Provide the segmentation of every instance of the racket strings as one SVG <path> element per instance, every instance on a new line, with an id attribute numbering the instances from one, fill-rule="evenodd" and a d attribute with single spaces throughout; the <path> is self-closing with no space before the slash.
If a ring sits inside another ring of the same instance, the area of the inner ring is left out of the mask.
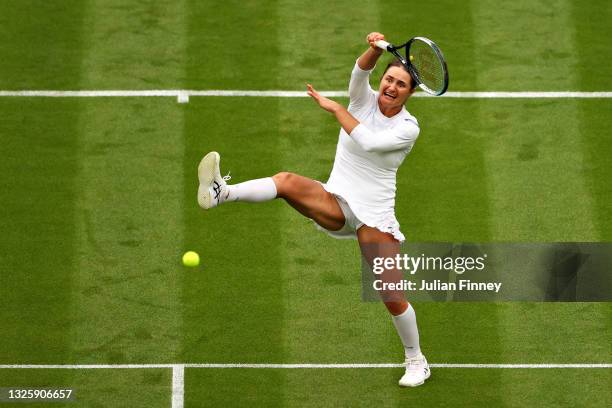
<path id="1" fill-rule="evenodd" d="M 436 92 L 442 91 L 446 85 L 446 76 L 442 61 L 436 52 L 427 44 L 421 41 L 414 41 L 408 50 L 407 60 L 411 63 L 418 77 L 418 81 L 430 89 Z"/>

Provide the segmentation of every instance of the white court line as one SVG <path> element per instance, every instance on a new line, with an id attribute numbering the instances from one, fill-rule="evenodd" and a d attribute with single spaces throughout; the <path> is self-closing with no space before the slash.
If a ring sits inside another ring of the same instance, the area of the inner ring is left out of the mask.
<path id="1" fill-rule="evenodd" d="M 260 91 L 254 90 L 64 90 L 4 90 L 0 92 L 0 97 L 175 97 L 181 103 L 189 102 L 189 96 L 218 97 L 262 97 L 305 98 L 309 96 L 303 91 L 265 90 Z M 519 98 L 612 98 L 612 92 L 574 92 L 570 91 L 558 92 L 520 92 L 493 91 L 489 92 L 447 92 L 441 98 L 468 98 L 489 99 L 494 98 L 498 99 Z M 329 97 L 348 97 L 348 91 L 321 91 L 321 95 Z M 423 92 L 416 92 L 412 97 L 432 97 Z"/>
<path id="2" fill-rule="evenodd" d="M 89 364 L 71 365 L 65 364 L 61 365 L 45 364 L 27 364 L 21 365 L 16 364 L 12 365 L 0 365 L 0 369 L 146 369 L 173 368 L 178 364 Z"/>
<path id="3" fill-rule="evenodd" d="M 344 364 L 332 363 L 321 363 L 272 364 L 268 363 L 259 364 L 253 363 L 186 363 L 184 364 L 95 364 L 73 365 L 0 365 L 0 369 L 140 369 L 171 368 L 175 370 L 182 368 L 243 368 L 266 369 L 333 369 L 340 368 L 344 369 L 359 368 L 394 368 L 403 367 L 405 364 L 395 363 L 348 363 Z M 433 363 L 429 366 L 436 368 L 486 368 L 509 369 L 537 369 L 542 368 L 546 369 L 561 368 L 583 368 L 587 369 L 598 368 L 612 368 L 612 363 L 571 363 L 567 364 L 557 363 L 547 363 L 533 364 L 527 363 L 505 364 L 445 363 Z"/>
<path id="4" fill-rule="evenodd" d="M 184 365 L 177 364 L 173 366 L 172 387 L 172 401 L 171 408 L 183 408 L 184 404 Z"/>
<path id="5" fill-rule="evenodd" d="M 404 364 L 394 363 L 360 363 L 338 364 L 312 364 L 308 363 L 302 364 L 244 364 L 238 363 L 236 364 L 184 364 L 188 368 L 260 368 L 297 369 L 341 369 L 364 368 L 393 368 L 404 367 Z M 530 369 L 535 368 L 612 368 L 612 364 L 510 364 L 466 364 L 444 363 L 431 363 L 429 367 L 436 368 L 526 368 Z"/>

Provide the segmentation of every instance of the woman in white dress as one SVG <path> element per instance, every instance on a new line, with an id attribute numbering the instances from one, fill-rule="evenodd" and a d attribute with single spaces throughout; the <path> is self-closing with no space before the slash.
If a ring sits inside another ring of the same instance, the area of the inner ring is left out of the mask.
<path id="1" fill-rule="evenodd" d="M 404 104 L 414 91 L 415 82 L 399 62 L 389 63 L 376 92 L 369 86 L 369 76 L 382 52 L 374 43 L 378 40 L 384 40 L 384 35 L 374 32 L 366 36 L 369 47 L 357 60 L 351 75 L 349 90 L 350 102 L 348 108 L 322 96 L 309 84 L 307 93 L 321 108 L 335 115 L 341 127 L 334 164 L 329 180 L 325 184 L 293 173 L 282 172 L 270 177 L 232 185 L 225 183 L 229 178 L 220 176 L 218 152 L 211 152 L 201 160 L 198 170 L 199 180 L 198 203 L 205 210 L 230 201 L 259 202 L 282 198 L 303 215 L 311 219 L 322 229 L 337 238 L 357 238 L 364 256 L 371 263 L 374 257 L 395 257 L 404 239 L 394 213 L 397 170 L 414 144 L 419 134 L 418 121 L 405 109 Z M 419 386 L 430 376 L 429 366 L 420 349 L 415 312 L 400 291 L 385 291 L 381 295 L 404 346 L 406 363 L 406 372 L 399 381 L 400 386 Z M 383 280 L 396 281 L 402 277 L 396 269 L 383 273 Z"/>

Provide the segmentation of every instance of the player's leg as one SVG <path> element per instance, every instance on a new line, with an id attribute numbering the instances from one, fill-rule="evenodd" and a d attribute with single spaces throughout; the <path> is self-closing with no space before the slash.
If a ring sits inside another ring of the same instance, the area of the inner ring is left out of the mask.
<path id="1" fill-rule="evenodd" d="M 345 225 L 345 217 L 335 197 L 324 189 L 322 185 L 318 182 L 303 176 L 287 172 L 281 172 L 272 177 L 277 189 L 277 196 L 284 199 L 301 214 L 312 219 L 325 229 L 332 231 L 340 230 Z"/>
<path id="2" fill-rule="evenodd" d="M 372 265 L 374 258 L 380 257 L 389 258 L 394 258 L 400 251 L 400 244 L 391 234 L 383 232 L 375 228 L 363 225 L 357 232 L 359 242 L 361 251 L 365 259 Z M 405 312 L 408 307 L 403 291 L 391 291 L 387 290 L 380 292 L 381 297 L 389 312 L 394 316 L 400 315 Z M 388 269 L 381 275 L 381 279 L 388 283 L 401 281 L 403 273 L 395 268 Z"/>
<path id="3" fill-rule="evenodd" d="M 404 347 L 407 367 L 404 375 L 398 383 L 402 386 L 417 386 L 422 384 L 431 374 L 425 357 L 421 354 L 418 328 L 414 308 L 406 301 L 403 290 L 381 290 L 380 295 L 385 305 L 392 316 L 392 320 Z M 378 257 L 387 258 L 395 258 L 400 252 L 400 243 L 390 234 L 368 226 L 362 226 L 357 232 L 359 242 L 362 254 L 369 264 L 373 266 L 373 260 Z M 402 272 L 396 268 L 391 268 L 386 270 L 379 276 L 383 283 L 399 283 L 402 279 Z"/>
<path id="4" fill-rule="evenodd" d="M 226 184 L 228 177 L 221 177 L 219 167 L 220 158 L 218 153 L 212 151 L 202 159 L 198 168 L 198 173 L 200 185 L 198 191 L 198 202 L 202 208 L 209 209 L 227 201 L 260 202 L 271 200 L 279 197 L 284 199 L 299 212 L 307 217 L 312 219 L 324 228 L 331 230 L 339 230 L 344 226 L 345 220 L 341 209 L 334 196 L 325 190 L 320 183 L 305 177 L 285 172 L 279 173 L 272 177 L 251 180 L 233 185 Z"/>

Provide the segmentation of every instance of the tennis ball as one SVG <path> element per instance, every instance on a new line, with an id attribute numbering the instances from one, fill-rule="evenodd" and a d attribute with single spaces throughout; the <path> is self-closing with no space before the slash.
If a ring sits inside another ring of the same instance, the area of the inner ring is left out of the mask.
<path id="1" fill-rule="evenodd" d="M 184 265 L 190 267 L 194 267 L 199 265 L 200 261 L 199 255 L 196 252 L 192 251 L 188 251 L 183 255 L 182 260 Z"/>
<path id="2" fill-rule="evenodd" d="M 413 61 L 414 58 L 413 55 L 410 55 L 409 57 L 410 61 Z"/>

